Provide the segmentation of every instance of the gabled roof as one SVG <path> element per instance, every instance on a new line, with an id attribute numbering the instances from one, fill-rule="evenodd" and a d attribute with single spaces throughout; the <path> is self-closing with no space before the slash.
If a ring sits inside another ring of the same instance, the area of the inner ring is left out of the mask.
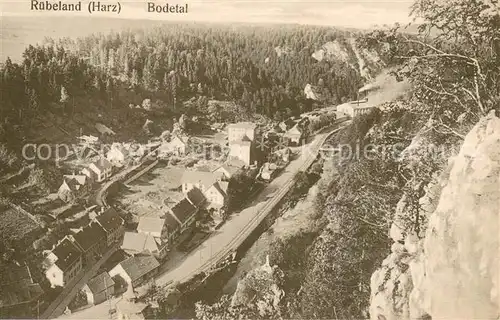
<path id="1" fill-rule="evenodd" d="M 224 197 L 228 196 L 227 195 L 228 183 L 226 182 L 218 182 L 216 183 L 209 189 L 214 188 L 220 194 Z"/>
<path id="2" fill-rule="evenodd" d="M 106 232 L 111 232 L 117 229 L 121 226 L 122 226 L 124 222 L 123 220 L 119 215 L 117 211 L 113 208 L 109 208 L 106 210 L 101 214 L 96 217 L 97 222 L 101 225 Z"/>
<path id="3" fill-rule="evenodd" d="M 113 287 L 115 283 L 114 282 L 113 280 L 107 272 L 104 272 L 88 281 L 87 284 L 90 290 L 93 294 L 97 294 L 104 291 L 108 288 Z"/>
<path id="4" fill-rule="evenodd" d="M 166 213 L 164 217 L 167 228 L 169 232 L 173 232 L 178 229 L 180 228 L 180 224 L 178 220 L 175 218 L 169 213 Z"/>
<path id="5" fill-rule="evenodd" d="M 188 183 L 195 184 L 200 183 L 204 186 L 208 187 L 212 185 L 214 183 L 220 178 L 220 174 L 211 172 L 197 171 L 185 171 L 181 179 L 182 184 L 183 183 Z"/>
<path id="6" fill-rule="evenodd" d="M 83 228 L 83 230 L 77 233 L 73 236 L 77 245 L 79 246 L 81 250 L 86 251 L 92 247 L 99 242 L 106 238 L 106 233 L 104 229 L 96 222 L 92 222 L 87 226 Z"/>
<path id="7" fill-rule="evenodd" d="M 137 256 L 133 256 L 121 262 L 120 264 L 124 270 L 130 278 L 132 282 L 136 280 L 155 269 L 159 267 L 159 263 L 153 256 L 149 255 L 139 255 Z"/>
<path id="8" fill-rule="evenodd" d="M 112 169 L 112 164 L 106 159 L 104 158 L 100 158 L 100 159 L 92 163 L 92 164 L 100 170 Z"/>
<path id="9" fill-rule="evenodd" d="M 188 200 L 195 206 L 198 207 L 202 206 L 203 204 L 206 200 L 203 194 L 199 189 L 195 187 L 188 192 L 187 195 Z"/>
<path id="10" fill-rule="evenodd" d="M 87 176 L 85 175 L 79 175 L 73 174 L 71 175 L 64 175 L 63 177 L 67 179 L 75 179 L 75 180 L 78 184 L 83 185 L 87 182 L 86 181 Z"/>
<path id="11" fill-rule="evenodd" d="M 173 206 L 171 209 L 171 211 L 180 222 L 184 223 L 190 217 L 197 212 L 197 208 L 191 204 L 188 200 L 188 199 L 184 198 Z"/>
<path id="12" fill-rule="evenodd" d="M 244 165 L 243 163 L 243 165 L 239 167 L 235 166 L 232 166 L 228 164 L 225 164 L 214 170 L 214 172 L 221 171 L 221 170 L 229 174 L 230 175 L 232 175 L 239 171 Z"/>
<path id="13" fill-rule="evenodd" d="M 144 252 L 148 252 L 153 253 L 160 250 L 161 241 L 156 241 L 154 237 L 150 234 L 130 232 L 125 232 L 123 243 L 121 247 L 124 250 L 134 251 L 139 253 Z"/>
<path id="14" fill-rule="evenodd" d="M 76 179 L 72 178 L 64 178 L 63 183 L 61 186 L 65 184 L 69 189 L 71 191 L 77 191 L 80 185 Z"/>
<path id="15" fill-rule="evenodd" d="M 161 218 L 155 217 L 140 217 L 137 229 L 139 232 L 152 233 L 161 233 L 163 229 L 165 222 L 165 220 Z"/>
<path id="16" fill-rule="evenodd" d="M 285 135 L 293 135 L 300 134 L 298 135 L 302 134 L 302 132 L 298 126 L 297 125 L 291 128 L 291 129 L 287 131 Z"/>
<path id="17" fill-rule="evenodd" d="M 229 183 L 228 182 L 220 181 L 215 184 L 220 188 L 220 190 L 227 194 L 228 187 Z"/>
<path id="18" fill-rule="evenodd" d="M 139 252 L 142 252 L 148 235 L 143 233 L 129 232 L 125 232 L 123 240 L 121 247 L 123 250 L 127 250 Z"/>
<path id="19" fill-rule="evenodd" d="M 55 263 L 62 271 L 66 270 L 72 265 L 80 258 L 82 254 L 75 244 L 73 244 L 68 238 L 64 238 L 51 252 L 58 258 Z"/>

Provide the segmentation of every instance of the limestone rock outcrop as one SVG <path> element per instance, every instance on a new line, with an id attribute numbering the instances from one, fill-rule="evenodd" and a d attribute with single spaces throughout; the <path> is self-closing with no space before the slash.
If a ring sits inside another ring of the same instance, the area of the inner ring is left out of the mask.
<path id="1" fill-rule="evenodd" d="M 245 305 L 251 303 L 255 303 L 260 315 L 264 317 L 267 315 L 274 314 L 279 311 L 279 304 L 285 292 L 281 288 L 284 276 L 283 272 L 276 266 L 271 266 L 269 260 L 269 256 L 267 256 L 266 261 L 262 266 L 251 271 L 239 282 L 236 291 L 232 297 L 231 306 L 233 307 L 241 305 Z"/>
<path id="2" fill-rule="evenodd" d="M 420 203 L 429 211 L 427 228 L 422 239 L 404 229 L 393 226 L 390 233 L 395 242 L 389 256 L 372 276 L 370 315 L 370 319 L 498 319 L 500 314 L 499 305 L 499 267 L 500 165 L 500 119 L 492 113 L 480 120 L 466 136 L 458 154 L 449 160 L 449 166 L 435 182 L 427 186 L 425 195 Z M 404 202 L 399 209 L 404 211 Z"/>

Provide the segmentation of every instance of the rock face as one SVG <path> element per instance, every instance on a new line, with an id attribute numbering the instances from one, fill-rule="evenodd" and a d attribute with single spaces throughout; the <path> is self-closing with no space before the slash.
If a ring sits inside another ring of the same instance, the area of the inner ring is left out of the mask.
<path id="1" fill-rule="evenodd" d="M 307 84 L 304 89 L 304 93 L 307 99 L 318 100 L 320 100 L 319 94 L 317 92 L 316 88 L 311 85 L 312 84 Z"/>
<path id="2" fill-rule="evenodd" d="M 500 316 L 499 305 L 499 262 L 500 168 L 500 119 L 491 114 L 482 119 L 467 135 L 458 155 L 451 160 L 449 167 L 437 182 L 428 187 L 427 194 L 427 208 L 434 210 L 428 217 L 428 224 L 424 238 L 420 240 L 415 235 L 395 227 L 391 230 L 391 234 L 396 242 L 391 249 L 392 253 L 372 276 L 370 315 L 371 319 L 426 319 L 430 317 L 437 319 L 496 319 Z"/>
<path id="3" fill-rule="evenodd" d="M 322 61 L 324 59 L 338 60 L 347 63 L 349 60 L 349 55 L 345 47 L 342 46 L 339 42 L 335 41 L 331 41 L 326 43 L 318 50 L 313 53 L 312 57 L 318 61 Z"/>
<path id="4" fill-rule="evenodd" d="M 269 256 L 267 256 L 266 261 L 262 266 L 251 271 L 239 282 L 235 293 L 232 298 L 231 305 L 233 307 L 241 305 L 246 305 L 250 303 L 255 303 L 260 315 L 264 317 L 267 315 L 274 314 L 279 311 L 279 304 L 285 292 L 279 287 L 281 287 L 284 275 L 282 271 L 276 266 L 271 266 L 269 262 Z"/>

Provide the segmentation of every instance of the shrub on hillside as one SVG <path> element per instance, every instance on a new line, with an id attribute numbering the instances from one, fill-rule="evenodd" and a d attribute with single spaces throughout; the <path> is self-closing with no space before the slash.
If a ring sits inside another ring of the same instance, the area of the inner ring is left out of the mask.
<path id="1" fill-rule="evenodd" d="M 13 170 L 17 169 L 20 165 L 20 163 L 18 157 L 3 144 L 0 144 L 0 174 Z"/>

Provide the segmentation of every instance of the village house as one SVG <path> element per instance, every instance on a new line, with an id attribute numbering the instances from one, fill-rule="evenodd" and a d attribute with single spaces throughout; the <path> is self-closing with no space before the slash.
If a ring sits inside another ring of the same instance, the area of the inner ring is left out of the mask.
<path id="1" fill-rule="evenodd" d="M 167 239 L 164 240 L 160 238 L 155 237 L 150 234 L 143 233 L 129 232 L 125 232 L 123 243 L 121 247 L 126 253 L 130 255 L 149 254 L 153 255 L 156 259 L 161 260 L 167 256 L 169 243 Z"/>
<path id="2" fill-rule="evenodd" d="M 76 245 L 66 236 L 48 255 L 45 260 L 44 263 L 46 270 L 45 275 L 51 284 L 51 287 L 59 286 L 63 287 L 69 283 L 79 275 L 82 270 L 82 254 Z"/>
<path id="3" fill-rule="evenodd" d="M 222 208 L 225 204 L 227 198 L 228 182 L 218 181 L 211 186 L 204 194 L 207 200 L 209 209 L 212 208 L 217 210 Z"/>
<path id="4" fill-rule="evenodd" d="M 106 159 L 105 158 L 101 158 L 95 162 L 90 164 L 86 169 L 82 170 L 82 172 L 90 178 L 98 182 L 101 182 L 105 180 L 111 176 L 113 167 L 111 163 Z"/>
<path id="5" fill-rule="evenodd" d="M 238 122 L 240 123 L 230 124 L 228 126 L 228 140 L 231 144 L 232 141 L 240 141 L 244 139 L 245 137 L 250 141 L 254 141 L 256 130 L 257 125 L 251 122 Z"/>
<path id="6" fill-rule="evenodd" d="M 188 137 L 181 137 L 177 135 L 173 135 L 170 140 L 171 141 L 162 143 L 158 150 L 159 154 L 159 155 L 164 156 L 171 154 L 178 156 L 180 156 L 186 154 L 188 139 Z"/>
<path id="7" fill-rule="evenodd" d="M 66 202 L 70 202 L 74 199 L 84 195 L 85 193 L 89 191 L 89 184 L 87 184 L 87 176 L 82 174 L 83 175 L 79 175 L 74 174 L 70 175 L 63 175 L 63 181 L 61 185 L 58 190 L 58 197 L 62 200 Z"/>
<path id="8" fill-rule="evenodd" d="M 103 272 L 87 282 L 82 289 L 85 294 L 87 298 L 87 303 L 90 305 L 96 305 L 101 303 L 111 298 L 114 294 L 114 287 L 115 283 L 107 272 Z"/>
<path id="9" fill-rule="evenodd" d="M 107 235 L 104 229 L 96 222 L 92 222 L 86 226 L 80 231 L 73 235 L 72 236 L 76 245 L 82 253 L 83 263 L 85 265 L 89 265 L 98 260 L 100 256 L 104 253 L 107 247 Z"/>
<path id="10" fill-rule="evenodd" d="M 168 232 L 167 227 L 165 223 L 165 219 L 160 218 L 156 217 L 148 217 L 142 216 L 144 217 L 140 217 L 137 229 L 138 232 L 141 233 L 152 235 L 153 237 L 166 239 L 168 236 Z"/>
<path id="11" fill-rule="evenodd" d="M 106 233 L 106 241 L 107 247 L 111 247 L 113 245 L 122 241 L 124 233 L 124 221 L 119 215 L 117 211 L 113 208 L 108 208 L 96 216 L 95 221 L 102 227 Z"/>
<path id="12" fill-rule="evenodd" d="M 180 234 L 181 232 L 181 225 L 178 219 L 174 217 L 167 211 L 164 216 L 166 227 L 167 225 L 168 235 L 168 240 L 169 246 L 172 246 L 175 241 Z"/>
<path id="13" fill-rule="evenodd" d="M 182 233 L 193 224 L 196 220 L 196 215 L 198 211 L 198 208 L 191 204 L 186 197 L 178 202 L 171 208 L 170 207 L 169 213 L 172 217 L 176 219 L 180 225 L 180 229 L 179 233 Z"/>
<path id="14" fill-rule="evenodd" d="M 226 181 L 230 181 L 229 180 L 235 173 L 239 172 L 242 168 L 242 167 L 233 166 L 226 164 L 225 164 L 212 171 L 215 173 L 222 174 L 223 178 L 222 179 Z"/>
<path id="15" fill-rule="evenodd" d="M 297 125 L 295 126 L 289 130 L 284 134 L 284 138 L 289 140 L 292 144 L 300 145 L 301 142 L 303 137 L 303 132 Z"/>
<path id="16" fill-rule="evenodd" d="M 9 263 L 7 264 L 2 264 L 0 268 L 0 277 L 1 281 L 0 286 L 0 315 L 4 318 L 16 318 L 20 316 L 26 318 L 30 316 L 30 311 L 36 307 L 37 301 L 44 293 L 41 287 L 38 283 L 34 283 L 28 266 L 25 265 L 21 266 Z"/>
<path id="17" fill-rule="evenodd" d="M 223 177 L 220 173 L 199 171 L 185 171 L 181 179 L 182 187 L 182 191 L 185 195 L 190 189 L 197 187 L 202 193 L 206 190 L 217 181 Z"/>
<path id="18" fill-rule="evenodd" d="M 120 144 L 114 143 L 111 147 L 106 156 L 106 159 L 111 163 L 115 165 L 120 167 L 126 164 L 126 163 L 128 159 L 129 152 L 128 151 L 125 147 Z"/>
<path id="19" fill-rule="evenodd" d="M 135 287 L 143 283 L 147 280 L 152 278 L 156 273 L 160 264 L 153 255 L 136 255 L 130 257 L 123 261 L 117 264 L 108 274 L 113 278 L 119 276 L 127 283 Z"/>

